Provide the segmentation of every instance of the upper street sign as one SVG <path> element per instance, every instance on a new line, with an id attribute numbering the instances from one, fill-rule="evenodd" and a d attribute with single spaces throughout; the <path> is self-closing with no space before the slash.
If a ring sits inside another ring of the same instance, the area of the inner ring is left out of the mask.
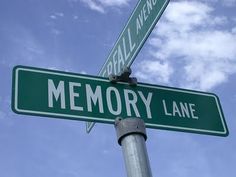
<path id="1" fill-rule="evenodd" d="M 106 123 L 113 123 L 117 117 L 135 117 L 143 119 L 147 127 L 152 128 L 164 129 L 190 132 L 223 136 L 228 136 L 228 131 L 221 108 L 219 100 L 215 94 L 173 88 L 140 83 L 136 86 L 131 86 L 126 83 L 112 83 L 107 79 L 100 77 L 90 76 L 36 68 L 17 66 L 13 72 L 13 87 L 12 108 L 16 113 L 43 116 L 55 117 L 67 119 L 101 122 Z"/>
<path id="2" fill-rule="evenodd" d="M 132 63 L 148 37 L 167 6 L 170 0 L 140 0 L 137 5 L 130 17 L 126 25 L 120 35 L 109 55 L 107 59 L 99 73 L 99 76 L 108 77 L 111 73 L 116 75 L 120 73 L 123 67 L 129 67 Z"/>
<path id="3" fill-rule="evenodd" d="M 120 73 L 123 67 L 130 67 L 135 58 L 145 42 L 155 26 L 157 22 L 166 8 L 170 0 L 139 0 L 138 4 L 137 4 L 124 28 L 115 44 L 110 53 L 107 59 L 99 73 L 99 76 L 108 77 L 111 73 L 116 75 Z M 86 132 L 90 132 L 95 123 L 92 122 L 86 122 Z"/>

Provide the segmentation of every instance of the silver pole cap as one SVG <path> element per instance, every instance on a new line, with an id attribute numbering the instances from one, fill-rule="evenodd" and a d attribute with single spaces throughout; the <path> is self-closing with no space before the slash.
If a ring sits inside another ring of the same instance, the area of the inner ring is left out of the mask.
<path id="1" fill-rule="evenodd" d="M 128 135 L 133 134 L 140 134 L 144 137 L 145 141 L 147 138 L 145 124 L 143 120 L 139 118 L 129 118 L 123 119 L 119 117 L 115 119 L 115 127 L 117 135 L 118 140 L 118 144 L 121 145 L 122 138 L 123 138 Z"/>

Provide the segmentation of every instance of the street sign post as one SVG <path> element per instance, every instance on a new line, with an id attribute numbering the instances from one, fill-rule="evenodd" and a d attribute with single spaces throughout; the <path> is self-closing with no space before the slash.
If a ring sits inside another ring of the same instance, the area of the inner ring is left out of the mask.
<path id="1" fill-rule="evenodd" d="M 131 86 L 126 83 L 112 83 L 107 79 L 99 77 L 77 74 L 27 67 L 18 66 L 14 68 L 13 79 L 13 87 L 12 108 L 16 113 L 23 114 L 54 117 L 69 119 L 107 123 L 114 123 L 117 117 L 121 117 L 125 118 L 134 117 L 141 118 L 145 123 L 147 128 L 163 129 L 224 136 L 228 136 L 228 131 L 218 97 L 214 94 L 174 88 L 153 85 L 140 83 L 136 86 Z"/>
<path id="2" fill-rule="evenodd" d="M 139 0 L 139 1 L 132 13 L 129 19 L 120 35 L 110 53 L 99 73 L 99 76 L 108 77 L 111 73 L 116 75 L 121 73 L 123 67 L 130 67 L 135 58 L 144 44 L 150 34 L 166 8 L 170 0 Z M 94 124 L 93 122 L 88 122 L 86 125 L 86 132 L 90 132 Z"/>

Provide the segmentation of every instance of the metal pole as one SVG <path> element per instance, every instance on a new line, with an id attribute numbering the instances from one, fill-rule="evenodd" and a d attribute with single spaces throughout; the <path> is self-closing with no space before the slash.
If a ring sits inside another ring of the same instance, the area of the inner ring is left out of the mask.
<path id="1" fill-rule="evenodd" d="M 125 162 L 126 169 L 127 173 L 127 177 L 152 177 L 151 170 L 149 162 L 148 155 L 145 142 L 147 138 L 145 126 L 145 124 L 142 119 L 136 118 L 129 118 L 125 119 L 117 118 L 115 122 L 115 127 L 117 135 L 119 145 L 121 145 Z"/>

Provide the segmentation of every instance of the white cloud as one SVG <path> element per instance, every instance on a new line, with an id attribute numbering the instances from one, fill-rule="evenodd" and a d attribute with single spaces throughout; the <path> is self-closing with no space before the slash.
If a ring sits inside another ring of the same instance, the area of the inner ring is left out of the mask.
<path id="1" fill-rule="evenodd" d="M 101 13 L 105 13 L 106 9 L 106 8 L 113 7 L 120 7 L 126 5 L 127 5 L 130 0 L 82 0 L 80 1 L 84 3 L 92 10 L 93 10 L 97 11 Z"/>
<path id="2" fill-rule="evenodd" d="M 229 75 L 236 73 L 236 40 L 235 29 L 227 29 L 223 27 L 230 21 L 225 16 L 213 16 L 214 8 L 204 3 L 195 1 L 183 1 L 170 3 L 163 17 L 162 22 L 158 24 L 149 43 L 150 47 L 150 56 L 152 59 L 144 61 L 136 67 L 139 69 L 138 76 L 142 73 L 141 78 L 143 79 L 150 78 L 150 75 L 156 76 L 156 82 L 167 83 L 174 80 L 176 81 L 175 85 L 195 89 L 208 90 L 224 82 L 226 82 Z M 153 65 L 156 61 L 160 65 Z M 151 67 L 145 67 L 151 64 Z M 160 67 L 162 66 L 169 66 L 167 67 Z"/>
<path id="3" fill-rule="evenodd" d="M 50 18 L 54 20 L 58 18 L 59 17 L 64 17 L 64 13 L 60 12 L 56 12 L 54 13 L 52 14 L 54 15 L 50 15 Z"/>
<path id="4" fill-rule="evenodd" d="M 170 79 L 171 74 L 173 74 L 173 69 L 171 65 L 170 67 L 170 64 L 166 62 L 164 63 L 159 62 L 161 61 L 152 61 L 146 62 L 144 61 L 140 64 L 141 68 L 141 72 L 137 71 L 135 74 L 137 78 L 147 81 L 151 83 L 154 81 L 158 81 L 164 84 L 168 84 L 170 82 L 169 78 Z"/>
<path id="5" fill-rule="evenodd" d="M 97 2 L 98 2 L 105 6 L 120 6 L 127 5 L 130 0 L 97 0 Z"/>
<path id="6" fill-rule="evenodd" d="M 201 3 L 195 2 L 194 1 L 192 2 L 182 1 L 184 2 L 174 3 L 170 4 L 168 8 L 168 13 L 166 13 L 166 17 L 168 20 L 168 22 L 176 25 L 180 25 L 182 29 L 186 29 L 190 30 L 192 26 L 192 28 L 198 25 L 202 24 L 202 22 L 206 20 L 208 16 L 209 13 L 213 10 L 212 8 Z"/>
<path id="7" fill-rule="evenodd" d="M 235 26 L 232 30 L 232 33 L 235 34 L 236 34 L 236 28 Z"/>
<path id="8" fill-rule="evenodd" d="M 100 4 L 99 4 L 92 0 L 80 0 L 87 5 L 88 5 L 88 7 L 92 10 L 93 10 L 97 11 L 101 13 L 105 13 L 104 7 Z"/>
<path id="9" fill-rule="evenodd" d="M 52 19 L 56 19 L 57 17 L 54 15 L 50 15 L 51 20 Z"/>

